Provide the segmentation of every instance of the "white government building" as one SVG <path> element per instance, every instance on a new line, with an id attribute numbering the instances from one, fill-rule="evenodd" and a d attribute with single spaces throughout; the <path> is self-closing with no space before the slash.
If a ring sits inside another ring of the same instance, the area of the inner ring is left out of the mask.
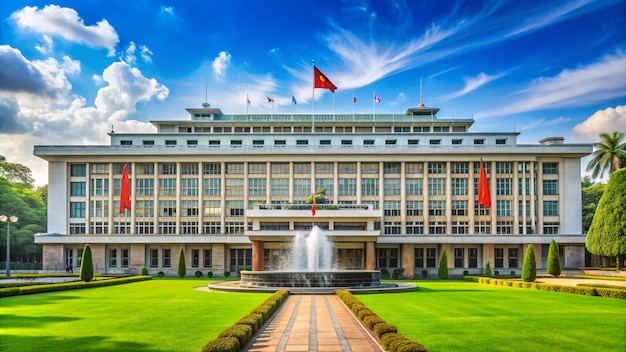
<path id="1" fill-rule="evenodd" d="M 545 269 L 548 246 L 553 238 L 559 243 L 562 268 L 577 268 L 585 265 L 585 241 L 581 219 L 581 158 L 593 152 L 591 144 L 565 144 L 562 137 L 552 137 L 530 145 L 517 143 L 518 132 L 469 132 L 473 119 L 438 119 L 438 109 L 419 105 L 401 114 L 255 114 L 227 115 L 205 103 L 202 108 L 189 108 L 190 120 L 152 121 L 157 133 L 110 133 L 110 145 L 58 146 L 35 146 L 33 154 L 48 161 L 49 172 L 48 207 L 48 233 L 36 235 L 35 242 L 43 245 L 43 270 L 62 270 L 68 263 L 78 268 L 85 243 L 91 245 L 96 273 L 137 273 L 145 266 L 153 276 L 159 271 L 176 276 L 180 246 L 184 248 L 188 275 L 197 270 L 217 276 L 243 268 L 266 271 L 277 267 L 296 231 L 309 231 L 313 223 L 326 231 L 335 245 L 338 265 L 343 269 L 403 269 L 404 278 L 436 277 L 441 254 L 446 250 L 450 275 L 482 274 L 487 263 L 502 275 L 520 274 L 527 245 L 534 245 L 538 270 Z M 477 204 L 479 164 L 482 159 L 485 165 L 491 197 L 491 209 Z M 132 210 L 119 213 L 121 177 L 124 164 L 129 166 Z M 325 204 L 318 204 L 314 218 L 305 200 L 319 188 L 325 188 Z"/>

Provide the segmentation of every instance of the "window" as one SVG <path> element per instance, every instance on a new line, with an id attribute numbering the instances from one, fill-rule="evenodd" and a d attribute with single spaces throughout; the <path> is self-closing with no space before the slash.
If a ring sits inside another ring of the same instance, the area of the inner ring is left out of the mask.
<path id="1" fill-rule="evenodd" d="M 478 249 L 476 248 L 468 248 L 468 267 L 471 268 L 477 268 L 478 266 Z"/>
<path id="2" fill-rule="evenodd" d="M 181 179 L 181 195 L 184 196 L 197 196 L 198 194 L 198 179 L 196 178 L 185 178 Z"/>
<path id="3" fill-rule="evenodd" d="M 311 182 L 310 178 L 303 179 L 297 178 L 299 179 L 294 179 L 294 196 L 307 196 L 311 194 Z"/>
<path id="4" fill-rule="evenodd" d="M 451 203 L 451 215 L 454 216 L 467 216 L 468 214 L 468 201 L 466 200 L 452 200 Z"/>
<path id="5" fill-rule="evenodd" d="M 496 202 L 496 215 L 499 216 L 511 216 L 512 214 L 511 209 L 511 205 L 512 201 L 510 200 L 499 200 L 499 198 Z"/>
<path id="6" fill-rule="evenodd" d="M 451 225 L 451 230 L 452 234 L 467 234 L 468 232 L 468 222 L 466 221 L 453 221 Z"/>
<path id="7" fill-rule="evenodd" d="M 70 185 L 70 196 L 86 196 L 86 183 L 84 182 L 71 182 Z"/>
<path id="8" fill-rule="evenodd" d="M 428 165 L 428 173 L 431 174 L 445 174 L 446 172 L 446 163 L 444 162 L 429 162 Z"/>
<path id="9" fill-rule="evenodd" d="M 496 139 L 496 143 L 494 144 L 498 145 L 502 145 L 506 144 L 507 139 L 505 138 L 503 139 Z"/>
<path id="10" fill-rule="evenodd" d="M 401 191 L 401 179 L 397 178 L 386 178 L 383 180 L 384 190 L 384 194 L 385 196 L 389 196 L 400 195 Z"/>
<path id="11" fill-rule="evenodd" d="M 323 163 L 319 162 L 315 164 L 315 170 L 316 174 L 333 174 L 334 172 L 334 167 L 333 163 Z"/>
<path id="12" fill-rule="evenodd" d="M 499 174 L 511 174 L 512 172 L 512 166 L 511 162 L 496 162 L 496 173 Z"/>
<path id="13" fill-rule="evenodd" d="M 196 200 L 181 200 L 181 216 L 197 216 L 198 214 L 198 201 Z"/>
<path id="14" fill-rule="evenodd" d="M 399 163 L 384 163 L 383 166 L 383 172 L 385 175 L 394 174 L 400 174 L 401 170 L 401 164 Z"/>
<path id="15" fill-rule="evenodd" d="M 181 174 L 184 175 L 198 175 L 198 163 L 182 163 L 181 166 Z"/>
<path id="16" fill-rule="evenodd" d="M 206 196 L 220 196 L 221 194 L 221 179 L 217 178 L 207 178 L 203 180 L 203 194 Z"/>
<path id="17" fill-rule="evenodd" d="M 198 140 L 187 140 L 186 143 L 187 141 L 187 145 L 198 145 Z"/>
<path id="18" fill-rule="evenodd" d="M 209 143 L 207 143 L 211 146 L 218 146 L 222 143 L 221 142 L 220 140 L 209 140 Z"/>
<path id="19" fill-rule="evenodd" d="M 151 268 L 155 268 L 158 267 L 158 249 L 150 249 L 150 266 Z"/>
<path id="20" fill-rule="evenodd" d="M 230 256 L 231 262 L 230 268 L 231 272 L 236 272 L 240 269 L 243 269 L 248 266 L 252 265 L 252 249 L 230 249 Z"/>
<path id="21" fill-rule="evenodd" d="M 319 144 L 320 146 L 324 146 L 331 145 L 331 140 L 320 140 Z"/>
<path id="22" fill-rule="evenodd" d="M 445 201 L 435 200 L 430 200 L 428 204 L 429 204 L 429 215 L 434 216 L 444 216 L 445 214 Z"/>
<path id="23" fill-rule="evenodd" d="M 469 167 L 468 169 L 468 167 L 469 163 L 465 162 L 455 162 L 451 163 L 451 173 L 454 174 L 468 174 Z"/>
<path id="24" fill-rule="evenodd" d="M 508 259 L 509 263 L 508 267 L 510 268 L 514 268 L 518 267 L 518 249 L 516 248 L 509 248 L 508 251 Z"/>
<path id="25" fill-rule="evenodd" d="M 445 222 L 436 221 L 433 221 L 429 222 L 429 234 L 445 234 L 446 232 L 446 226 Z"/>
<path id="26" fill-rule="evenodd" d="M 422 195 L 423 189 L 423 179 L 419 178 L 407 178 L 405 179 L 406 189 L 406 194 L 407 196 L 412 195 Z"/>
<path id="27" fill-rule="evenodd" d="M 109 215 L 109 201 L 107 200 L 91 200 L 90 205 L 90 216 L 93 217 L 108 217 Z"/>
<path id="28" fill-rule="evenodd" d="M 108 174 L 109 171 L 108 170 L 109 165 L 107 164 L 91 164 L 92 174 Z"/>
<path id="29" fill-rule="evenodd" d="M 135 181 L 136 181 L 136 190 L 137 196 L 153 196 L 154 192 L 154 179 L 137 178 Z"/>
<path id="30" fill-rule="evenodd" d="M 544 200 L 543 203 L 543 215 L 546 216 L 557 216 L 559 215 L 558 206 L 558 201 L 554 200 Z"/>
<path id="31" fill-rule="evenodd" d="M 461 145 L 463 141 L 462 139 L 452 139 L 451 144 L 454 145 Z"/>
<path id="32" fill-rule="evenodd" d="M 226 207 L 226 216 L 235 217 L 240 217 L 244 215 L 244 208 L 243 201 L 235 200 L 228 200 L 225 205 Z"/>
<path id="33" fill-rule="evenodd" d="M 175 140 L 165 140 L 165 145 L 168 146 L 173 146 L 177 145 L 177 141 Z"/>
<path id="34" fill-rule="evenodd" d="M 70 202 L 70 218 L 85 218 L 86 216 L 86 203 L 84 202 Z"/>
<path id="35" fill-rule="evenodd" d="M 204 249 L 203 254 L 203 267 L 208 268 L 212 266 L 212 249 Z"/>
<path id="36" fill-rule="evenodd" d="M 109 267 L 117 267 L 117 249 L 109 249 Z"/>
<path id="37" fill-rule="evenodd" d="M 414 248 L 414 266 L 417 268 L 423 268 L 425 263 L 424 262 L 424 248 Z"/>
<path id="38" fill-rule="evenodd" d="M 441 144 L 441 140 L 439 139 L 430 139 L 429 142 L 430 145 L 439 145 Z"/>
<path id="39" fill-rule="evenodd" d="M 138 234 L 154 234 L 154 223 L 152 222 L 145 222 L 137 221 L 136 224 L 135 233 Z"/>
<path id="40" fill-rule="evenodd" d="M 162 252 L 162 266 L 166 268 L 169 268 L 171 265 L 171 250 L 169 249 L 163 249 Z"/>
<path id="41" fill-rule="evenodd" d="M 266 195 L 266 178 L 250 178 L 248 181 L 248 195 L 253 197 L 256 196 L 260 196 L 265 197 Z"/>
<path id="42" fill-rule="evenodd" d="M 558 181 L 556 180 L 543 180 L 543 194 L 546 195 L 558 195 Z"/>
<path id="43" fill-rule="evenodd" d="M 446 179 L 442 178 L 428 178 L 428 194 L 431 195 L 445 195 L 445 183 Z"/>
<path id="44" fill-rule="evenodd" d="M 315 189 L 324 188 L 326 191 L 325 195 L 329 197 L 334 195 L 334 179 L 330 178 L 317 178 L 315 181 Z"/>
<path id="45" fill-rule="evenodd" d="M 369 139 L 367 139 L 363 141 L 363 144 L 368 146 L 373 145 L 375 145 L 375 140 Z"/>
<path id="46" fill-rule="evenodd" d="M 91 179 L 90 186 L 90 195 L 93 196 L 108 196 L 109 192 L 109 179 L 97 178 L 93 178 L 95 179 Z"/>
<path id="47" fill-rule="evenodd" d="M 296 145 L 308 145 L 309 143 L 309 141 L 307 140 L 296 140 Z"/>
<path id="48" fill-rule="evenodd" d="M 423 202 L 421 201 L 407 201 L 406 204 L 406 216 L 422 216 L 423 214 Z"/>
<path id="49" fill-rule="evenodd" d="M 287 178 L 272 178 L 271 181 L 271 195 L 274 196 L 289 196 L 289 179 Z"/>
<path id="50" fill-rule="evenodd" d="M 227 178 L 225 181 L 226 188 L 225 193 L 226 196 L 235 196 L 240 197 L 244 195 L 244 191 L 243 187 L 244 181 L 242 178 Z"/>
<path id="51" fill-rule="evenodd" d="M 543 174 L 558 174 L 558 164 L 556 163 L 543 163 L 542 166 Z"/>
<path id="52" fill-rule="evenodd" d="M 476 145 L 480 145 L 485 144 L 485 140 L 483 139 L 474 139 L 474 144 Z"/>
<path id="53" fill-rule="evenodd" d="M 231 140 L 230 143 L 231 146 L 241 146 L 242 144 L 242 140 Z"/>
<path id="54" fill-rule="evenodd" d="M 192 249 L 191 252 L 192 252 L 191 265 L 193 268 L 197 268 L 199 267 L 200 259 L 200 253 L 199 249 Z"/>
<path id="55" fill-rule="evenodd" d="M 159 179 L 159 195 L 162 196 L 176 196 L 176 178 L 163 178 Z"/>
<path id="56" fill-rule="evenodd" d="M 219 200 L 205 200 L 204 202 L 204 206 L 203 215 L 206 217 L 220 217 L 221 215 L 221 201 Z"/>
<path id="57" fill-rule="evenodd" d="M 546 223 L 548 222 L 544 223 L 543 233 L 546 234 L 559 234 L 559 223 Z"/>
<path id="58" fill-rule="evenodd" d="M 436 248 L 426 248 L 426 266 L 429 268 L 435 268 L 436 266 L 436 260 L 437 252 Z"/>
<path id="59" fill-rule="evenodd" d="M 464 266 L 464 248 L 454 248 L 454 267 L 457 268 L 463 268 Z"/>
<path id="60" fill-rule="evenodd" d="M 219 163 L 203 163 L 203 174 L 221 175 L 221 164 Z"/>
<path id="61" fill-rule="evenodd" d="M 361 188 L 362 196 L 378 196 L 379 194 L 379 182 L 378 178 L 362 178 L 361 181 Z"/>
<path id="62" fill-rule="evenodd" d="M 417 222 L 407 222 L 406 225 L 406 233 L 409 234 L 422 234 L 424 233 L 424 229 L 423 222 L 419 221 Z"/>
<path id="63" fill-rule="evenodd" d="M 395 222 L 385 222 L 384 225 L 384 234 L 401 234 L 401 222 L 397 221 L 393 221 Z"/>
<path id="64" fill-rule="evenodd" d="M 503 268 L 504 258 L 504 249 L 502 248 L 495 248 L 494 251 L 494 267 L 497 268 Z"/>
<path id="65" fill-rule="evenodd" d="M 397 268 L 399 264 L 398 257 L 399 252 L 397 248 L 378 248 L 377 251 L 377 265 L 378 269 L 385 268 Z"/>
<path id="66" fill-rule="evenodd" d="M 70 231 L 70 234 L 85 234 L 86 232 L 86 224 L 82 223 L 70 223 L 69 227 Z"/>
<path id="67" fill-rule="evenodd" d="M 468 195 L 468 179 L 466 178 L 453 178 L 451 179 L 452 191 L 452 195 Z"/>
<path id="68" fill-rule="evenodd" d="M 379 164 L 377 163 L 362 163 L 361 166 L 361 173 L 364 174 L 379 174 Z"/>
<path id="69" fill-rule="evenodd" d="M 405 163 L 405 173 L 408 174 L 423 174 L 423 163 L 412 163 L 408 162 L 410 163 Z"/>
<path id="70" fill-rule="evenodd" d="M 513 225 L 513 221 L 498 221 L 496 224 L 496 233 L 499 234 L 512 234 Z"/>
<path id="71" fill-rule="evenodd" d="M 388 145 L 395 145 L 397 144 L 397 140 L 393 139 L 387 139 L 386 141 L 385 139 L 385 144 Z"/>
<path id="72" fill-rule="evenodd" d="M 90 233 L 93 234 L 101 234 L 108 233 L 108 222 L 104 222 L 98 221 L 100 222 L 90 222 Z"/>
<path id="73" fill-rule="evenodd" d="M 174 200 L 160 200 L 159 203 L 159 216 L 164 217 L 172 217 L 176 215 L 176 201 Z"/>
<path id="74" fill-rule="evenodd" d="M 356 178 L 352 178 L 348 179 L 338 179 L 339 196 L 356 196 Z"/>
<path id="75" fill-rule="evenodd" d="M 243 174 L 243 163 L 226 163 L 226 174 Z"/>
<path id="76" fill-rule="evenodd" d="M 86 176 L 86 165 L 84 164 L 72 164 L 71 167 L 70 175 L 74 177 L 82 177 Z"/>
<path id="77" fill-rule="evenodd" d="M 400 205 L 400 201 L 385 201 L 384 204 L 384 216 L 400 216 L 401 214 Z"/>
<path id="78" fill-rule="evenodd" d="M 496 194 L 499 195 L 511 195 L 512 193 L 512 178 L 497 178 L 496 181 Z"/>
<path id="79" fill-rule="evenodd" d="M 348 146 L 353 144 L 353 141 L 351 140 L 341 140 L 341 145 Z"/>
<path id="80" fill-rule="evenodd" d="M 126 268 L 129 266 L 129 256 L 130 258 L 129 251 L 130 253 L 129 249 L 122 249 L 121 252 L 122 252 L 121 261 L 121 267 Z"/>
<path id="81" fill-rule="evenodd" d="M 175 175 L 176 173 L 176 164 L 174 163 L 160 163 L 159 166 L 159 174 L 164 175 Z"/>
<path id="82" fill-rule="evenodd" d="M 153 146 L 155 144 L 154 141 L 155 140 L 143 140 L 142 143 L 142 145 L 147 146 Z"/>
<path id="83" fill-rule="evenodd" d="M 271 166 L 271 171 L 272 175 L 282 174 L 287 175 L 289 174 L 289 163 L 272 163 Z"/>
<path id="84" fill-rule="evenodd" d="M 294 174 L 306 175 L 310 175 L 311 171 L 311 164 L 309 163 L 295 163 L 293 164 Z"/>
<path id="85" fill-rule="evenodd" d="M 357 163 L 339 163 L 338 166 L 338 173 L 341 174 L 356 174 L 357 167 Z"/>
<path id="86" fill-rule="evenodd" d="M 219 222 L 204 222 L 203 225 L 203 233 L 206 234 L 221 234 L 221 223 Z"/>

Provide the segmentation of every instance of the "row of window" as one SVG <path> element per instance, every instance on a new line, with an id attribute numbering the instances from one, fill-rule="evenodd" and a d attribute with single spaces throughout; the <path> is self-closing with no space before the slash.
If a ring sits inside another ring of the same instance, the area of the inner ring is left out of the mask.
<path id="1" fill-rule="evenodd" d="M 176 175 L 178 165 L 180 165 L 180 175 L 196 175 L 200 173 L 207 175 L 220 175 L 222 171 L 222 163 L 188 163 L 162 162 L 156 164 L 157 172 L 162 175 Z M 122 175 L 124 163 L 91 163 L 91 174 L 108 174 L 110 165 L 112 166 L 114 175 Z M 316 174 L 335 174 L 335 162 L 315 162 L 314 169 Z M 136 175 L 155 175 L 155 163 L 135 163 Z M 290 163 L 279 162 L 270 164 L 269 169 L 272 175 L 290 173 Z M 424 170 L 424 162 L 405 162 L 405 174 L 422 174 Z M 358 165 L 355 161 L 351 163 L 337 163 L 337 173 L 342 174 L 356 174 Z M 427 170 L 428 174 L 446 174 L 446 162 L 428 162 Z M 469 174 L 469 162 L 450 162 L 451 174 Z M 263 163 L 248 162 L 248 174 L 266 174 L 268 167 L 268 163 Z M 361 174 L 379 174 L 380 163 L 375 162 L 361 162 Z M 293 174 L 311 174 L 312 167 L 310 162 L 293 162 Z M 384 162 L 382 168 L 383 174 L 401 174 L 401 162 Z M 224 163 L 225 174 L 244 174 L 244 163 Z M 495 162 L 496 174 L 512 174 L 513 162 Z M 70 175 L 74 177 L 86 176 L 86 164 L 71 164 Z M 543 174 L 558 174 L 558 163 L 548 162 L 550 163 L 542 163 Z M 521 161 L 518 165 L 518 173 L 528 173 L 531 167 L 537 165 Z M 486 174 L 491 174 L 491 162 L 483 162 Z M 473 162 L 473 170 L 476 175 L 479 171 L 479 162 Z M 127 168 L 129 175 L 133 173 L 132 165 L 128 164 Z"/>

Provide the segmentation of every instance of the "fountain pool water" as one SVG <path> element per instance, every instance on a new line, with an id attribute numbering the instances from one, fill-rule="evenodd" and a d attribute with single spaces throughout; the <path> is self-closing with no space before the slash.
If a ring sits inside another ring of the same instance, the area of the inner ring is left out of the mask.
<path id="1" fill-rule="evenodd" d="M 380 285 L 380 272 L 375 270 L 338 270 L 335 261 L 335 248 L 325 232 L 316 226 L 308 234 L 300 232 L 295 235 L 289 255 L 282 262 L 278 271 L 242 271 L 240 285 L 244 287 L 327 287 L 371 287 Z"/>

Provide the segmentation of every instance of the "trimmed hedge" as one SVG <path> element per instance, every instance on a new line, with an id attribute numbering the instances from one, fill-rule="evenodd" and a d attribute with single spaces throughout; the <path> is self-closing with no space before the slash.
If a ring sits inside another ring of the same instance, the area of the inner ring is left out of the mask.
<path id="1" fill-rule="evenodd" d="M 342 301 L 353 313 L 363 325 L 376 336 L 380 344 L 386 351 L 399 352 L 422 352 L 427 351 L 426 347 L 416 342 L 410 340 L 402 335 L 397 333 L 397 327 L 386 322 L 363 304 L 351 293 L 346 290 L 339 290 L 335 293 Z"/>
<path id="2" fill-rule="evenodd" d="M 51 292 L 97 287 L 108 286 L 127 283 L 148 280 L 153 278 L 150 276 L 132 276 L 134 277 L 112 278 L 114 279 L 92 281 L 86 282 L 82 281 L 78 281 L 39 285 L 35 285 L 12 288 L 6 288 L 0 289 L 0 297 L 4 297 L 28 294 Z"/>
<path id="3" fill-rule="evenodd" d="M 276 292 L 260 305 L 252 310 L 249 314 L 241 318 L 237 322 L 220 333 L 217 338 L 207 343 L 202 350 L 204 352 L 236 352 L 241 350 L 248 342 L 251 338 L 282 304 L 289 295 L 288 290 L 281 290 Z"/>
<path id="4" fill-rule="evenodd" d="M 506 286 L 516 288 L 520 288 L 533 289 L 545 291 L 567 293 L 591 296 L 596 296 L 608 298 L 626 299 L 626 288 L 619 288 L 608 285 L 580 284 L 576 286 L 567 286 L 550 284 L 544 283 L 526 282 L 502 279 L 473 276 L 464 276 L 464 280 L 484 284 L 489 284 L 497 286 Z"/>

